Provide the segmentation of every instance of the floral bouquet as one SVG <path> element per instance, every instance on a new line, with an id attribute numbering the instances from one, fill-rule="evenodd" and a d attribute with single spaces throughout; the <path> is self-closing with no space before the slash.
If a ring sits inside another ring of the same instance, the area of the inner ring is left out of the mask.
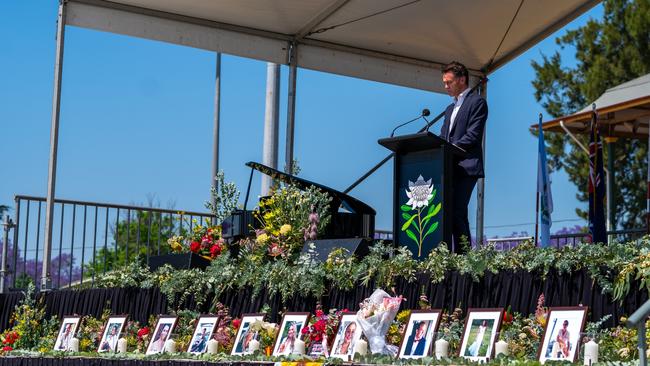
<path id="1" fill-rule="evenodd" d="M 260 348 L 270 354 L 270 351 L 266 348 L 272 348 L 274 344 L 279 328 L 278 324 L 262 321 L 256 320 L 250 324 L 249 330 L 255 332 L 260 335 Z"/>
<path id="2" fill-rule="evenodd" d="M 396 346 L 386 344 L 386 335 L 398 311 L 403 297 L 392 297 L 387 293 L 380 289 L 376 289 L 371 296 L 363 301 L 360 305 L 360 309 L 357 313 L 357 320 L 369 342 L 370 349 L 373 354 L 381 354 L 396 355 L 398 350 Z"/>
<path id="3" fill-rule="evenodd" d="M 226 245 L 221 236 L 221 226 L 205 226 L 197 224 L 197 225 L 193 227 L 190 236 L 186 238 L 183 236 L 174 236 L 168 239 L 168 243 L 174 252 L 185 252 L 190 251 L 207 259 L 211 260 L 217 257 L 226 249 Z M 195 224 L 197 223 L 196 220 L 192 220 Z"/>
<path id="4" fill-rule="evenodd" d="M 310 318 L 310 322 L 307 326 L 302 328 L 301 332 L 303 336 L 303 340 L 310 356 L 322 356 L 329 357 L 328 346 L 329 339 L 334 336 L 337 327 L 340 321 L 342 314 L 349 310 L 338 311 L 335 309 L 330 309 L 329 315 L 324 313 L 320 305 L 318 305 L 315 312 L 315 316 Z"/>

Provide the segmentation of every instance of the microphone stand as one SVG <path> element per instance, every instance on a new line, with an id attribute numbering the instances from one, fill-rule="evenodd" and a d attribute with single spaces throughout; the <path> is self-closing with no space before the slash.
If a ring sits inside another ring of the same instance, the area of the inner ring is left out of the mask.
<path id="1" fill-rule="evenodd" d="M 391 153 L 383 159 L 367 172 L 358 179 L 351 185 L 342 192 L 347 194 L 371 175 L 388 161 L 394 157 L 395 153 Z M 428 130 L 428 129 L 445 115 L 444 109 L 440 114 L 435 117 L 431 122 L 428 122 L 426 126 L 419 130 L 418 133 L 421 133 Z M 470 93 L 475 91 L 479 86 L 487 82 L 488 80 L 485 76 L 479 80 L 479 81 L 470 91 Z"/>

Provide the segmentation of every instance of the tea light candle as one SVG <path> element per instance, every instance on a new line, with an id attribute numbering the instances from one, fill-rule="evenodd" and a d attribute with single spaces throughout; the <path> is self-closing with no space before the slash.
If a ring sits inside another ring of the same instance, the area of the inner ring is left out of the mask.
<path id="1" fill-rule="evenodd" d="M 80 342 L 78 338 L 73 337 L 69 342 L 68 345 L 68 351 L 75 352 L 79 352 L 79 342 Z"/>
<path id="2" fill-rule="evenodd" d="M 296 339 L 294 342 L 294 347 L 293 354 L 297 354 L 301 355 L 305 354 L 305 342 L 299 339 Z"/>
<path id="3" fill-rule="evenodd" d="M 355 347 L 354 348 L 354 354 L 359 354 L 363 356 L 367 355 L 368 351 L 368 344 L 365 340 L 359 339 L 356 343 Z"/>
<path id="4" fill-rule="evenodd" d="M 584 365 L 589 366 L 598 362 L 599 345 L 598 345 L 595 341 L 591 340 L 585 344 L 584 351 Z"/>
<path id="5" fill-rule="evenodd" d="M 496 342 L 495 347 L 495 357 L 499 355 L 500 354 L 504 354 L 506 357 L 509 353 L 508 352 L 508 343 L 503 340 L 499 340 L 501 341 Z"/>
<path id="6" fill-rule="evenodd" d="M 210 339 L 207 344 L 207 353 L 212 354 L 217 354 L 218 350 L 218 341 L 214 340 L 215 339 Z"/>
<path id="7" fill-rule="evenodd" d="M 166 353 L 175 353 L 177 352 L 176 343 L 173 339 L 168 339 L 165 343 L 165 344 L 164 348 Z"/>
<path id="8" fill-rule="evenodd" d="M 445 358 L 448 357 L 449 347 L 449 342 L 442 338 L 435 342 L 435 355 L 437 359 Z"/>
<path id="9" fill-rule="evenodd" d="M 259 350 L 260 348 L 260 342 L 254 339 L 249 342 L 248 351 L 250 353 L 254 353 L 254 352 Z"/>
<path id="10" fill-rule="evenodd" d="M 127 340 L 124 338 L 120 338 L 118 341 L 117 345 L 117 349 L 118 353 L 126 353 L 127 351 Z"/>

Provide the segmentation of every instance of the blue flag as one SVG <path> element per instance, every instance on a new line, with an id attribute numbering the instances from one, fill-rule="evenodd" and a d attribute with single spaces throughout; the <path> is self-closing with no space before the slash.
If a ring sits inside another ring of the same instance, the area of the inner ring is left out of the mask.
<path id="1" fill-rule="evenodd" d="M 605 177 L 603 163 L 602 145 L 597 125 L 596 113 L 592 112 L 591 131 L 589 150 L 589 226 L 592 243 L 607 243 L 606 229 L 604 212 L 606 191 L 605 188 Z"/>
<path id="2" fill-rule="evenodd" d="M 540 236 L 540 242 L 542 247 L 546 247 L 550 246 L 550 228 L 552 224 L 551 215 L 553 211 L 553 203 L 551 191 L 551 184 L 548 172 L 545 146 L 541 115 L 540 114 L 539 125 L 538 148 L 538 178 L 537 191 L 540 197 L 540 221 L 541 225 Z"/>

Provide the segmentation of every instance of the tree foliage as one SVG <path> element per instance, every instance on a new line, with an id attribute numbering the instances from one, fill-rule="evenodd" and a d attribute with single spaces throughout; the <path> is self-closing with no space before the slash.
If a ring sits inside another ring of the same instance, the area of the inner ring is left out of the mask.
<path id="1" fill-rule="evenodd" d="M 607 89 L 646 74 L 650 72 L 650 0 L 604 0 L 604 15 L 602 20 L 590 20 L 583 26 L 555 39 L 561 49 L 568 47 L 575 49 L 575 65 L 566 66 L 559 51 L 549 56 L 543 54 L 541 64 L 533 60 L 532 65 L 536 73 L 536 78 L 533 82 L 536 98 L 551 116 L 555 118 L 574 113 L 598 98 Z M 614 145 L 615 186 L 614 193 L 615 211 L 614 216 L 618 224 L 625 228 L 644 226 L 647 161 L 647 140 L 619 139 Z M 583 202 L 588 201 L 588 158 L 576 143 L 563 133 L 547 133 L 546 138 L 550 166 L 552 170 L 564 169 L 573 183 L 578 187 L 577 199 Z M 580 217 L 587 218 L 587 212 L 578 207 L 576 211 Z M 588 145 L 588 136 L 579 136 L 583 144 Z"/>

